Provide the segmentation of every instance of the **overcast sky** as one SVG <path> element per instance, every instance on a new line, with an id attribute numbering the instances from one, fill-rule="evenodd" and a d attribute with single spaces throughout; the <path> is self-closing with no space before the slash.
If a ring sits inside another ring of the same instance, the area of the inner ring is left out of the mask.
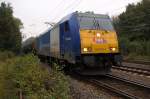
<path id="1" fill-rule="evenodd" d="M 20 18 L 23 23 L 24 27 L 22 30 L 23 34 L 27 37 L 26 38 L 33 36 L 37 36 L 47 29 L 49 26 L 44 23 L 47 22 L 57 22 L 63 17 L 66 15 L 75 11 L 80 11 L 84 12 L 89 11 L 94 11 L 94 13 L 104 14 L 108 14 L 111 16 L 115 16 L 124 11 L 125 11 L 125 7 L 130 3 L 136 3 L 142 0 L 0 0 L 0 2 L 5 1 L 11 3 L 12 6 L 14 11 L 14 16 Z"/>

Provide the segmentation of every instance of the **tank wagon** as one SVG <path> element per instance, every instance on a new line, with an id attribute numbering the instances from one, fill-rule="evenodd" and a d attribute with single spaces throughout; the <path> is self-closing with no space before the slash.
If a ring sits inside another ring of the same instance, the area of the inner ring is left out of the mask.
<path id="1" fill-rule="evenodd" d="M 26 54 L 31 52 L 36 53 L 36 38 L 32 37 L 29 38 L 22 43 L 22 52 Z"/>
<path id="2" fill-rule="evenodd" d="M 65 17 L 54 26 L 43 34 L 43 35 L 39 36 L 37 41 L 38 49 L 38 55 L 48 57 L 46 58 L 50 60 L 48 61 L 56 61 L 66 68 L 74 69 L 79 71 L 83 74 L 96 75 L 98 74 L 103 75 L 109 73 L 112 65 L 117 63 L 117 61 L 115 61 L 115 56 L 119 55 L 119 51 L 117 35 L 114 29 L 110 19 L 108 15 L 89 13 L 83 13 L 75 12 Z M 67 64 L 71 64 L 72 65 L 67 65 Z"/>

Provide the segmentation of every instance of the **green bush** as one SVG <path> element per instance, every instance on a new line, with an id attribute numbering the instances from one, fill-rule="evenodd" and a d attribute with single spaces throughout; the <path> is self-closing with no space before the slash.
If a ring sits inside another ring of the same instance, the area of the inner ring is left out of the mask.
<path id="1" fill-rule="evenodd" d="M 60 72 L 59 72 L 52 70 L 49 72 L 45 67 L 41 66 L 39 65 L 41 65 L 38 58 L 33 55 L 29 55 L 22 57 L 18 57 L 11 59 L 7 60 L 5 63 L 1 63 L 0 66 L 0 95 L 1 99 L 12 99 L 13 96 L 14 98 L 15 99 L 19 99 L 19 94 L 20 94 L 27 99 L 65 99 L 69 98 L 69 94 L 68 96 L 69 90 L 69 85 L 64 75 Z"/>
<path id="2" fill-rule="evenodd" d="M 146 54 L 150 56 L 150 42 L 149 40 L 146 44 Z"/>
<path id="3" fill-rule="evenodd" d="M 0 51 L 0 61 L 4 61 L 8 59 L 12 58 L 16 55 L 12 52 L 10 51 Z"/>
<path id="4" fill-rule="evenodd" d="M 120 42 L 121 52 L 125 55 L 132 54 L 144 56 L 146 55 L 150 55 L 149 52 L 150 54 L 150 41 L 143 41 L 145 40 L 141 41 L 143 40 L 136 41 L 138 40 L 134 41 L 130 41 L 128 38 L 124 37 L 120 37 Z"/>
<path id="5" fill-rule="evenodd" d="M 130 42 L 128 48 L 129 50 L 129 54 L 132 54 L 130 53 L 137 55 L 143 56 L 147 55 L 147 49 L 146 42 L 144 41 L 132 41 L 134 42 Z"/>
<path id="6" fill-rule="evenodd" d="M 121 48 L 121 53 L 124 55 L 128 55 L 129 53 L 129 44 L 130 44 L 128 39 L 127 38 L 123 38 L 123 36 L 121 39 L 121 36 L 119 41 L 121 41 L 119 43 L 121 44 L 119 44 Z"/>

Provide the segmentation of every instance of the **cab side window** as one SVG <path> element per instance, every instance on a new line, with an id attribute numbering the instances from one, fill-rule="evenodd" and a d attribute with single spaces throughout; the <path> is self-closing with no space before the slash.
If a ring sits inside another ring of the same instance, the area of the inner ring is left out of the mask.
<path id="1" fill-rule="evenodd" d="M 69 22 L 67 20 L 64 24 L 64 31 L 66 32 L 70 30 L 69 26 Z"/>

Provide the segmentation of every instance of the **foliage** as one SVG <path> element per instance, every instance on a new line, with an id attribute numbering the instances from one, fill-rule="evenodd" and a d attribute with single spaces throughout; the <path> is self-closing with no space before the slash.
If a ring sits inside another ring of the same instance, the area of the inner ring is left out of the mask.
<path id="1" fill-rule="evenodd" d="M 4 51 L 0 52 L 0 60 L 1 62 L 5 62 L 6 60 L 14 57 L 15 56 L 13 52 L 9 51 Z"/>
<path id="2" fill-rule="evenodd" d="M 69 98 L 68 92 L 69 92 L 68 82 L 67 81 L 64 75 L 60 72 L 59 72 L 52 70 L 49 72 L 47 68 L 42 67 L 38 59 L 38 58 L 33 55 L 26 55 L 28 56 L 21 57 L 17 57 L 12 59 L 8 59 L 5 63 L 0 63 L 0 95 L 1 99 L 12 99 L 13 96 L 15 98 L 13 99 L 17 99 L 19 98 L 19 94 L 22 94 L 25 99 L 65 99 Z"/>
<path id="3" fill-rule="evenodd" d="M 121 14 L 117 17 L 114 17 L 114 25 L 118 33 L 122 50 L 123 54 L 127 55 L 130 54 L 140 55 L 141 56 L 150 55 L 150 21 L 149 22 L 150 16 L 150 1 L 148 0 L 142 0 L 141 2 L 135 5 L 136 4 L 129 4 L 126 9 L 126 11 Z"/>
<path id="4" fill-rule="evenodd" d="M 16 19 L 13 15 L 13 11 L 11 6 L 9 5 L 11 4 L 7 4 L 3 2 L 2 2 L 0 6 L 0 50 L 7 50 L 12 51 L 16 53 L 20 53 L 19 52 L 21 48 L 21 41 L 22 39 L 20 30 L 22 26 L 22 25 L 21 21 L 17 18 Z"/>

